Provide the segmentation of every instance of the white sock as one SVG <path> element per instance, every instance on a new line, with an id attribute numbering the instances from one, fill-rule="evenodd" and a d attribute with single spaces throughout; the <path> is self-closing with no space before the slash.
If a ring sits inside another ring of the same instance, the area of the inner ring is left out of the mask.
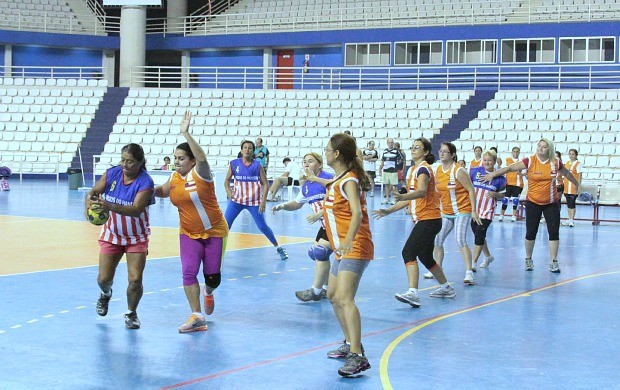
<path id="1" fill-rule="evenodd" d="M 449 283 L 448 282 L 440 284 L 441 287 L 445 288 L 449 287 Z"/>
<path id="2" fill-rule="evenodd" d="M 325 290 L 329 289 L 328 288 L 328 287 L 325 283 L 322 288 Z"/>
<path id="3" fill-rule="evenodd" d="M 315 295 L 316 295 L 320 294 L 322 290 L 313 286 L 312 287 L 313 291 Z"/>
<path id="4" fill-rule="evenodd" d="M 191 314 L 193 314 L 202 319 L 204 318 L 204 314 L 203 316 L 202 312 L 194 312 Z"/>
<path id="5" fill-rule="evenodd" d="M 107 293 L 102 291 L 102 294 L 107 297 L 110 297 L 112 294 L 112 290 L 111 290 L 108 292 Z"/>
<path id="6" fill-rule="evenodd" d="M 418 293 L 418 289 L 416 288 L 409 288 L 408 291 L 412 292 L 417 295 Z"/>

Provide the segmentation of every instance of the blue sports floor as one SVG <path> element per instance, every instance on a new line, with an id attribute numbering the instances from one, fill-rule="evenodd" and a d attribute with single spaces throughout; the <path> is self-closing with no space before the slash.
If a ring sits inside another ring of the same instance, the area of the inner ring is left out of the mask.
<path id="1" fill-rule="evenodd" d="M 413 225 L 403 212 L 371 223 L 377 256 L 363 275 L 357 299 L 362 318 L 363 343 L 372 368 L 355 378 L 341 378 L 336 372 L 343 362 L 326 358 L 326 352 L 338 346 L 343 337 L 328 300 L 304 304 L 295 298 L 294 291 L 311 287 L 314 266 L 305 253 L 319 226 L 305 223 L 308 205 L 296 212 L 267 213 L 267 221 L 285 245 L 291 259 L 281 262 L 273 248 L 266 244 L 246 212 L 237 219 L 232 231 L 238 242 L 226 253 L 222 284 L 216 292 L 216 308 L 204 333 L 180 334 L 176 331 L 190 313 L 182 287 L 178 254 L 178 212 L 167 200 L 151 207 L 153 231 L 152 248 L 144 278 L 145 293 L 138 311 L 143 327 L 136 331 L 124 327 L 126 270 L 124 262 L 118 267 L 109 314 L 105 318 L 95 314 L 97 262 L 96 229 L 82 219 L 84 192 L 69 190 L 66 182 L 40 180 L 11 181 L 12 190 L 0 194 L 0 389 L 15 389 L 393 389 L 573 389 L 620 388 L 620 372 L 616 353 L 620 346 L 620 303 L 617 292 L 620 285 L 620 238 L 618 222 L 593 226 L 587 221 L 579 221 L 574 228 L 561 227 L 560 257 L 561 274 L 549 273 L 546 226 L 542 223 L 535 250 L 535 271 L 524 271 L 524 222 L 493 222 L 489 231 L 489 245 L 496 259 L 488 269 L 477 270 L 475 286 L 463 286 L 464 268 L 453 237 L 448 238 L 444 267 L 458 294 L 455 299 L 438 300 L 427 296 L 436 283 L 421 279 L 422 307 L 417 310 L 395 300 L 394 293 L 406 291 L 406 277 L 400 251 Z M 600 218 L 619 219 L 619 210 L 607 208 Z M 378 191 L 369 201 L 369 208 L 381 207 Z M 578 208 L 577 217 L 591 217 L 591 209 Z"/>

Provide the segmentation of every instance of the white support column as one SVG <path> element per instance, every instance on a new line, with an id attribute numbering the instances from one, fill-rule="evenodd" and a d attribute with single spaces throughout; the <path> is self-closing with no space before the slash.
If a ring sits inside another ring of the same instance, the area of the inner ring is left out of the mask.
<path id="1" fill-rule="evenodd" d="M 4 49 L 4 62 L 5 70 L 4 77 L 11 77 L 12 75 L 12 45 L 6 45 Z"/>
<path id="2" fill-rule="evenodd" d="M 103 67 L 105 68 L 105 72 L 103 76 L 104 79 L 107 80 L 107 84 L 110 88 L 114 86 L 115 74 L 115 51 L 104 51 L 103 56 Z"/>
<path id="3" fill-rule="evenodd" d="M 144 67 L 146 61 L 145 56 L 146 34 L 146 8 L 143 6 L 123 6 L 121 13 L 120 40 L 120 68 L 119 87 L 143 87 L 144 83 L 143 79 L 137 81 L 131 82 L 131 67 Z"/>
<path id="4" fill-rule="evenodd" d="M 167 1 L 167 20 L 166 33 L 182 33 L 184 25 L 184 19 L 187 15 L 187 0 L 176 0 L 172 1 Z"/>
<path id="5" fill-rule="evenodd" d="M 182 51 L 181 56 L 181 75 L 182 79 L 181 86 L 183 88 L 192 88 L 192 83 L 191 76 L 189 72 L 190 66 L 190 51 Z"/>
<path id="6" fill-rule="evenodd" d="M 274 74 L 275 70 L 273 68 L 273 50 L 270 48 L 265 48 L 263 52 L 263 89 L 272 89 L 274 86 Z"/>

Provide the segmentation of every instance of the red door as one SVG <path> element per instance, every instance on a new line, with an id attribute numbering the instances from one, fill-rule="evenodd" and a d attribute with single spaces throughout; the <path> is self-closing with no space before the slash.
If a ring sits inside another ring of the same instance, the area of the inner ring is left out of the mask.
<path id="1" fill-rule="evenodd" d="M 279 50 L 277 53 L 277 61 L 276 84 L 276 89 L 293 89 L 294 85 L 294 76 L 293 72 L 294 60 L 294 54 L 293 50 Z"/>

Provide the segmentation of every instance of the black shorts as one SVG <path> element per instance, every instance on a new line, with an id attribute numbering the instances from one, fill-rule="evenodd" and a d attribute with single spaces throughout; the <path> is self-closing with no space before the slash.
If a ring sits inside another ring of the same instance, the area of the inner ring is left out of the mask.
<path id="1" fill-rule="evenodd" d="M 318 231 L 315 240 L 317 242 L 321 239 L 322 239 L 329 242 L 329 238 L 328 237 L 325 228 L 321 226 L 321 227 Z"/>
<path id="2" fill-rule="evenodd" d="M 577 195 L 575 194 L 568 194 L 564 193 L 564 195 L 566 199 L 567 207 L 570 209 L 575 209 L 576 207 L 576 203 Z"/>
<path id="3" fill-rule="evenodd" d="M 523 189 L 522 187 L 510 185 L 507 185 L 506 188 L 505 193 L 505 197 L 510 198 L 514 197 L 517 198 L 519 197 Z"/>
<path id="4" fill-rule="evenodd" d="M 288 177 L 288 182 L 287 186 L 289 186 L 294 184 L 295 186 L 299 186 L 299 184 L 300 184 L 298 180 L 293 180 L 293 178 L 292 177 Z"/>
<path id="5" fill-rule="evenodd" d="M 370 178 L 375 179 L 376 177 L 376 171 L 366 171 L 367 174 Z"/>

